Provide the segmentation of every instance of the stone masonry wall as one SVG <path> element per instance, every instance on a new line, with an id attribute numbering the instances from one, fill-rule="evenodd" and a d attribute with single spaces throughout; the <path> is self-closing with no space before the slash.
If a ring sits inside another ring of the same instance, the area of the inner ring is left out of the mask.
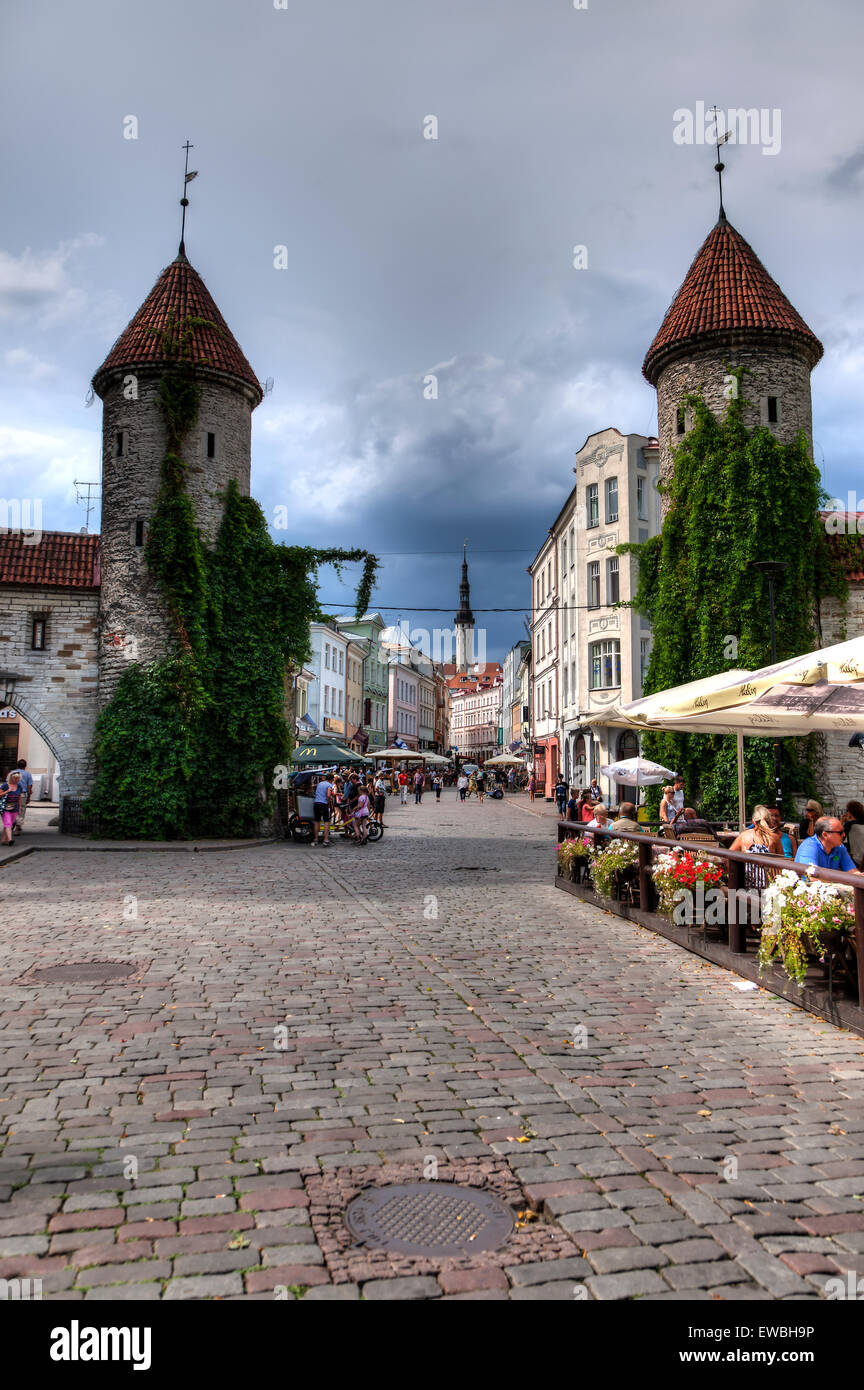
<path id="1" fill-rule="evenodd" d="M 163 658 L 167 648 L 169 625 L 160 594 L 146 568 L 143 546 L 135 546 L 136 522 L 140 517 L 148 528 L 160 483 L 160 468 L 166 445 L 165 428 L 158 396 L 159 374 L 139 370 L 136 375 L 138 399 L 127 400 L 123 388 L 129 374 L 118 375 L 105 391 L 103 415 L 103 462 L 102 479 L 100 704 L 108 701 L 129 659 L 146 663 Z M 249 494 L 251 458 L 251 391 L 232 383 L 201 377 L 202 399 L 196 424 L 184 446 L 188 491 L 194 505 L 197 525 L 208 543 L 214 542 L 222 516 L 222 492 L 232 478 L 243 494 Z M 207 458 L 207 433 L 216 435 L 215 458 Z M 116 440 L 123 432 L 123 456 L 117 457 Z"/>
<path id="2" fill-rule="evenodd" d="M 827 733 L 823 735 L 823 760 L 819 785 L 822 801 L 826 810 L 842 809 L 850 798 L 864 802 L 864 753 L 848 745 L 854 729 L 840 733 Z M 849 588 L 848 600 L 845 610 L 837 600 L 831 599 L 823 602 L 821 612 L 822 637 L 823 645 L 828 646 L 864 635 L 864 582 L 851 582 Z"/>
<path id="3" fill-rule="evenodd" d="M 0 591 L 0 667 L 20 674 L 12 703 L 44 739 L 59 762 L 61 796 L 79 796 L 88 790 L 93 773 L 91 748 L 97 707 L 97 631 L 99 603 L 98 592 L 4 586 Z M 31 650 L 33 618 L 38 616 L 46 618 L 46 650 Z"/>
<path id="4" fill-rule="evenodd" d="M 779 421 L 770 427 L 781 442 L 792 442 L 799 429 L 804 429 L 812 457 L 812 416 L 809 366 L 805 358 L 792 355 L 788 350 L 772 350 L 769 346 L 727 346 L 698 352 L 674 362 L 663 370 L 657 382 L 659 446 L 661 479 L 665 480 L 671 475 L 673 464 L 672 450 L 680 441 L 676 428 L 678 407 L 688 393 L 702 393 L 707 404 L 715 415 L 722 416 L 729 405 L 724 395 L 725 379 L 731 366 L 742 366 L 749 369 L 742 382 L 742 395 L 750 404 L 744 407 L 743 418 L 748 429 L 768 422 L 764 400 L 770 395 L 778 398 Z M 688 411 L 686 426 L 691 427 L 691 417 Z"/>

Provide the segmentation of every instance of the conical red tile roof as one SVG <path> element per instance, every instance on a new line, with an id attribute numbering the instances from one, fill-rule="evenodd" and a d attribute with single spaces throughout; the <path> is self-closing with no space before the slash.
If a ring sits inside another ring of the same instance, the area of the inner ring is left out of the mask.
<path id="1" fill-rule="evenodd" d="M 721 212 L 720 218 L 701 247 L 669 309 L 644 361 L 643 374 L 654 385 L 661 367 L 673 348 L 702 345 L 713 335 L 719 336 L 742 330 L 768 334 L 779 333 L 797 338 L 815 364 L 823 354 L 822 345 L 766 270 L 752 248 Z"/>
<path id="2" fill-rule="evenodd" d="M 94 389 L 100 394 L 107 373 L 113 370 L 160 364 L 171 360 L 160 334 L 181 323 L 189 316 L 209 320 L 208 325 L 195 328 L 190 341 L 192 362 L 238 377 L 255 391 L 260 402 L 263 392 L 255 374 L 226 323 L 201 277 L 182 253 L 163 271 L 149 295 L 113 346 L 93 378 Z"/>

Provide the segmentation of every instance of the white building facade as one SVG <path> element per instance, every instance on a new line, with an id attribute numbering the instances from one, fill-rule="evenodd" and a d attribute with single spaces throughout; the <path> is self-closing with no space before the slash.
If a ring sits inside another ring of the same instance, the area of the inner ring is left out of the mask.
<path id="1" fill-rule="evenodd" d="M 613 803 L 633 792 L 632 787 L 610 785 L 598 774 L 601 766 L 638 753 L 638 739 L 632 731 L 593 726 L 592 720 L 613 705 L 639 699 L 651 647 L 650 623 L 626 605 L 635 595 L 638 582 L 636 557 L 615 553 L 620 544 L 644 542 L 661 530 L 661 502 L 657 487 L 661 467 L 657 440 L 608 428 L 589 437 L 576 455 L 576 484 L 553 527 L 560 574 L 560 649 L 558 653 L 562 770 L 569 785 L 583 786 L 596 776 L 607 800 Z"/>

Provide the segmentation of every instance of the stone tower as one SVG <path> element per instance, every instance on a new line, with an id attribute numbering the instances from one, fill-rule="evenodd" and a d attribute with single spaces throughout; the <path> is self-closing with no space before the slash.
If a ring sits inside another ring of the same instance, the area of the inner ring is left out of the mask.
<path id="1" fill-rule="evenodd" d="M 701 393 L 714 415 L 722 415 L 727 407 L 727 376 L 732 367 L 747 368 L 740 387 L 745 406 L 742 419 L 749 430 L 761 423 L 772 430 L 780 442 L 790 443 L 803 428 L 812 457 L 810 373 L 824 352 L 821 344 L 765 269 L 753 250 L 727 219 L 721 207 L 719 219 L 696 256 L 646 356 L 642 372 L 657 391 L 661 480 L 667 480 L 673 469 L 673 449 L 693 423 L 682 399 L 689 393 Z"/>
<path id="2" fill-rule="evenodd" d="M 460 585 L 460 606 L 454 620 L 456 633 L 456 667 L 457 673 L 465 672 L 474 659 L 473 652 L 474 617 L 470 607 L 470 590 L 468 576 L 467 549 L 463 547 L 462 579 Z"/>
<path id="3" fill-rule="evenodd" d="M 161 333 L 191 317 L 208 321 L 192 333 L 190 353 L 202 391 L 198 420 L 184 442 L 187 490 L 194 504 L 196 523 L 206 542 L 213 543 L 222 515 L 222 491 L 233 478 L 242 494 L 249 495 L 251 452 L 251 413 L 263 398 L 261 386 L 202 280 L 187 259 L 182 245 L 176 259 L 167 267 L 94 376 L 92 386 L 103 402 L 103 427 L 99 683 L 100 703 L 106 703 L 128 661 L 151 662 L 166 655 L 169 632 L 167 615 L 144 559 L 144 546 L 160 482 L 160 467 L 167 443 L 159 397 L 159 380 L 170 359 Z"/>

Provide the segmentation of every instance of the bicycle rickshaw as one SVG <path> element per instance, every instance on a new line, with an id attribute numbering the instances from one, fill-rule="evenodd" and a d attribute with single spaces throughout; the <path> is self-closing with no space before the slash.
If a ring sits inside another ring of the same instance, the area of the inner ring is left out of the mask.
<path id="1" fill-rule="evenodd" d="M 289 809 L 287 831 L 295 841 L 309 843 L 315 834 L 314 807 L 314 791 L 319 777 L 335 773 L 335 768 L 313 770 L 305 769 L 293 773 L 289 781 Z M 330 822 L 330 838 L 339 834 L 354 839 L 353 820 L 341 816 L 337 813 Z M 367 835 L 370 842 L 379 840 L 383 834 L 383 826 L 370 819 L 367 824 Z"/>

